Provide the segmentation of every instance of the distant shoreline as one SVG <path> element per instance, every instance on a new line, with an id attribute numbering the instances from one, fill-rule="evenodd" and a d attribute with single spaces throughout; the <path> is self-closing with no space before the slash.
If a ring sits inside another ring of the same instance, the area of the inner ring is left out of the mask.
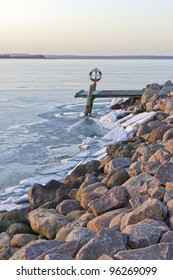
<path id="1" fill-rule="evenodd" d="M 154 59 L 173 59 L 173 56 L 155 55 L 123 55 L 109 56 L 91 55 L 40 55 L 22 54 L 0 54 L 0 59 L 97 59 L 108 60 L 117 59 L 115 60 L 124 59 L 129 59 L 127 60 L 133 59 L 131 60 L 137 59 L 141 59 L 145 60 Z"/>

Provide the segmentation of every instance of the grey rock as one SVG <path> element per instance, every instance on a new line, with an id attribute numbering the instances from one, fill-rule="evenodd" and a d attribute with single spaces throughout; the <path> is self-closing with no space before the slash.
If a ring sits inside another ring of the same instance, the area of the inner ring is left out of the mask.
<path id="1" fill-rule="evenodd" d="M 109 162 L 105 164 L 104 171 L 105 174 L 107 174 L 111 172 L 113 170 L 118 167 L 123 167 L 121 168 L 129 167 L 131 165 L 132 161 L 130 158 L 126 157 L 118 157 L 120 158 L 115 158 L 110 161 Z"/>
<path id="2" fill-rule="evenodd" d="M 79 227 L 75 229 L 70 232 L 66 238 L 66 241 L 77 241 L 81 243 L 83 247 L 92 237 L 94 237 L 96 233 L 84 227 Z"/>
<path id="3" fill-rule="evenodd" d="M 165 233 L 164 233 L 160 241 L 160 243 L 162 243 L 169 242 L 167 243 L 172 242 L 173 244 L 173 231 L 169 231 Z"/>
<path id="4" fill-rule="evenodd" d="M 38 240 L 38 236 L 34 235 L 35 234 L 20 233 L 19 234 L 15 234 L 11 240 L 10 242 L 11 246 L 18 247 L 19 247 L 19 248 L 24 246 L 30 242 L 34 240 Z"/>
<path id="5" fill-rule="evenodd" d="M 32 230 L 37 233 L 42 235 L 48 239 L 54 239 L 58 230 L 69 222 L 69 219 L 62 215 L 58 214 L 56 210 L 52 209 L 48 209 L 40 208 L 30 212 L 28 217 L 31 225 Z"/>
<path id="6" fill-rule="evenodd" d="M 56 247 L 64 243 L 64 241 L 54 240 L 39 240 L 35 241 L 32 241 L 17 251 L 10 259 L 11 260 L 34 260 L 44 253 L 55 247 Z"/>
<path id="7" fill-rule="evenodd" d="M 173 182 L 173 163 L 169 162 L 164 162 L 157 170 L 155 174 L 156 180 L 157 178 L 160 182 L 160 184 L 165 186 L 167 182 Z"/>
<path id="8" fill-rule="evenodd" d="M 59 204 L 57 205 L 56 209 L 60 214 L 65 215 L 66 215 L 71 212 L 75 210 L 82 210 L 82 208 L 79 202 L 75 200 L 69 199 L 65 200 L 64 200 Z"/>

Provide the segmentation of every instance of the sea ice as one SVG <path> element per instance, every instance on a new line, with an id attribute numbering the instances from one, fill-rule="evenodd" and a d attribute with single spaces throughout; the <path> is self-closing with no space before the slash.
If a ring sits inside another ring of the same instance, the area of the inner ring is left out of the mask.
<path id="1" fill-rule="evenodd" d="M 115 142 L 115 143 L 119 141 L 127 140 L 127 135 L 124 128 L 120 125 L 115 125 L 117 126 L 103 137 L 102 136 L 102 140 L 106 140 Z"/>
<path id="2" fill-rule="evenodd" d="M 130 125 L 133 126 L 131 125 L 136 126 L 138 126 L 143 123 L 144 123 L 153 118 L 156 114 L 156 112 L 145 112 L 138 114 L 134 116 L 128 120 L 120 124 L 124 127 L 126 127 Z"/>

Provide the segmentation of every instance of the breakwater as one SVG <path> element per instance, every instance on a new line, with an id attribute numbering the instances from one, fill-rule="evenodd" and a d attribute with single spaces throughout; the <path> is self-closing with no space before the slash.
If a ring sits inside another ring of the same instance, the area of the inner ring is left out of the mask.
<path id="1" fill-rule="evenodd" d="M 2 209 L 0 215 L 0 259 L 74 259 L 78 260 L 117 259 L 173 259 L 173 236 L 172 232 L 173 226 L 173 142 L 172 138 L 173 132 L 173 83 L 169 81 L 161 85 L 155 84 L 147 85 L 142 96 L 141 100 L 132 100 L 112 103 L 110 110 L 107 115 L 100 117 L 100 125 L 109 130 L 99 141 L 93 137 L 87 139 L 81 145 L 80 154 L 76 155 L 80 162 L 74 162 L 74 158 L 66 162 L 73 169 L 60 180 L 52 179 L 45 183 L 37 182 L 28 187 L 26 199 L 28 203 L 27 207 L 6 212 Z M 88 148 L 97 144 L 98 151 L 93 153 Z M 81 152 L 88 155 L 83 159 Z"/>

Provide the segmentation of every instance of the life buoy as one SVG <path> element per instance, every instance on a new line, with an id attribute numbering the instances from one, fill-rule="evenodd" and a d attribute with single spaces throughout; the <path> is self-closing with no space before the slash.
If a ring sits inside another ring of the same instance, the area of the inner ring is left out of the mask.
<path id="1" fill-rule="evenodd" d="M 94 82 L 95 83 L 99 81 L 102 77 L 102 73 L 100 69 L 96 68 L 92 70 L 92 72 L 91 70 L 89 74 L 90 80 Z"/>

